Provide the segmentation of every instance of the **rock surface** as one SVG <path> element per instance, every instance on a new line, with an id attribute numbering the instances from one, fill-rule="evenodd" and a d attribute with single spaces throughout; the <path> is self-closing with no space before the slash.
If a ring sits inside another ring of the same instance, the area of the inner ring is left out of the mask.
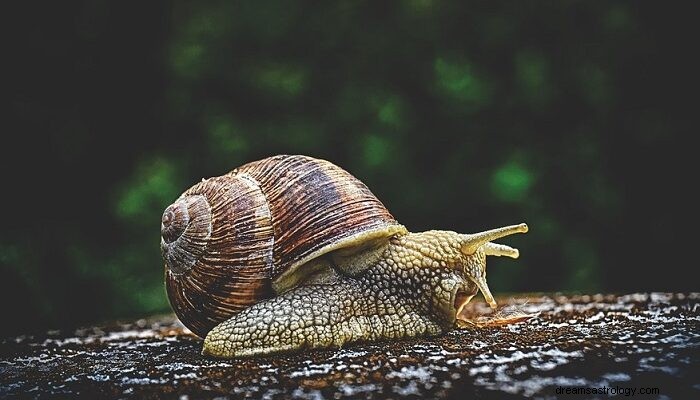
<path id="1" fill-rule="evenodd" d="M 389 398 L 412 397 L 445 398 L 502 398 L 539 397 L 608 398 L 611 393 L 595 395 L 591 389 L 609 388 L 623 390 L 658 389 L 657 393 L 642 398 L 700 398 L 700 293 L 680 294 L 653 293 L 649 294 L 574 296 L 529 296 L 510 300 L 500 299 L 499 304 L 521 304 L 521 310 L 539 314 L 528 321 L 501 327 L 462 329 L 436 338 L 356 345 L 339 350 L 310 352 L 291 356 L 225 361 L 209 359 L 200 355 L 201 341 L 190 334 L 171 315 L 127 324 L 79 329 L 73 332 L 52 331 L 40 336 L 22 336 L 0 340 L 0 397 L 11 397 L 162 398 L 242 397 L 261 398 Z M 558 393 L 558 388 L 590 388 L 585 395 Z M 488 312 L 484 303 L 472 303 L 468 312 L 478 315 Z"/>

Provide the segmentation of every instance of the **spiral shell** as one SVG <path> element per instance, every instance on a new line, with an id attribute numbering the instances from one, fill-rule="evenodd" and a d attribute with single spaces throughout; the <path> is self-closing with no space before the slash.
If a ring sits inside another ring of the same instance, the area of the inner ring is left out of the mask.
<path id="1" fill-rule="evenodd" d="M 225 175 L 204 180 L 190 188 L 164 211 L 161 228 L 161 248 L 166 267 L 165 278 L 170 303 L 183 324 L 200 337 L 205 336 L 210 329 L 250 305 L 274 295 L 273 284 L 283 275 L 295 274 L 312 260 L 335 249 L 356 245 L 357 241 L 389 236 L 404 229 L 364 184 L 339 167 L 327 161 L 301 156 L 275 156 L 244 165 Z"/>

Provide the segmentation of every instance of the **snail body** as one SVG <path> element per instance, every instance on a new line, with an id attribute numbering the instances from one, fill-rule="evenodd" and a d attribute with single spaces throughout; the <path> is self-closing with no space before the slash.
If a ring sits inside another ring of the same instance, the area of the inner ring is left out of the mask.
<path id="1" fill-rule="evenodd" d="M 459 312 L 480 289 L 492 307 L 496 307 L 485 280 L 485 255 L 502 255 L 518 258 L 517 250 L 490 241 L 515 233 L 528 231 L 525 223 L 470 235 L 448 231 L 408 232 L 389 212 L 364 184 L 343 169 L 327 161 L 304 156 L 276 156 L 246 164 L 222 176 L 206 179 L 187 190 L 164 211 L 161 227 L 161 249 L 165 262 L 165 279 L 169 300 L 179 319 L 195 334 L 205 338 L 203 354 L 228 358 L 295 351 L 305 348 L 331 348 L 354 342 L 440 334 L 455 327 Z"/>

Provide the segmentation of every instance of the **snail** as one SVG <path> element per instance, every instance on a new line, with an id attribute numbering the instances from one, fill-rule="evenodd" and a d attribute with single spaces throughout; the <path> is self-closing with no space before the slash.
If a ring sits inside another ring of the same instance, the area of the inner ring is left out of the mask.
<path id="1" fill-rule="evenodd" d="M 213 357 L 234 358 L 325 348 L 337 348 L 355 342 L 437 335 L 463 325 L 457 316 L 479 290 L 492 308 L 498 307 L 486 283 L 486 256 L 519 257 L 519 250 L 492 241 L 509 235 L 529 231 L 525 223 L 472 234 L 436 230 L 410 234 L 360 180 L 331 162 L 300 155 L 279 155 L 246 164 L 224 175 L 203 180 L 190 188 L 165 210 L 161 222 L 161 251 L 164 259 L 166 288 L 170 303 L 181 322 L 204 341 L 202 353 Z"/>

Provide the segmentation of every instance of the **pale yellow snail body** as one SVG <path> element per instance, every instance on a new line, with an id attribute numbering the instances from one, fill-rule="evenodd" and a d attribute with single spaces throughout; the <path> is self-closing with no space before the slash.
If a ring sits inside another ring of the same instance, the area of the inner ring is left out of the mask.
<path id="1" fill-rule="evenodd" d="M 386 209 L 364 184 L 338 166 L 326 161 L 303 156 L 275 156 L 244 165 L 225 175 L 204 180 L 189 189 L 164 211 L 162 223 L 161 247 L 166 266 L 165 279 L 171 305 L 184 325 L 205 340 L 204 353 L 220 357 L 238 357 L 294 351 L 306 348 L 332 348 L 355 342 L 439 334 L 456 327 L 458 313 L 480 289 L 492 308 L 496 305 L 486 283 L 485 262 L 487 255 L 518 257 L 518 250 L 490 241 L 515 233 L 528 231 L 525 223 L 470 235 L 447 231 L 408 232 Z"/>

